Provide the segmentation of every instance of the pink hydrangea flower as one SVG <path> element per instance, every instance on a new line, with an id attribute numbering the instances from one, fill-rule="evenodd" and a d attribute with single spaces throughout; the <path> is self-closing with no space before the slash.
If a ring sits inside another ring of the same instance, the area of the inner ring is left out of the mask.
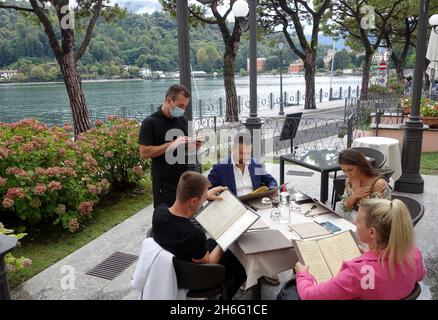
<path id="1" fill-rule="evenodd" d="M 64 204 L 60 204 L 55 208 L 54 212 L 59 215 L 63 214 L 64 212 L 65 214 L 66 208 Z"/>
<path id="2" fill-rule="evenodd" d="M 80 203 L 79 208 L 80 214 L 84 216 L 86 215 L 90 215 L 93 210 L 93 202 L 87 201 L 89 202 L 84 202 Z"/>
<path id="3" fill-rule="evenodd" d="M 62 184 L 60 182 L 56 181 L 51 181 L 48 185 L 48 189 L 51 191 L 57 191 L 62 189 Z"/>
<path id="4" fill-rule="evenodd" d="M 28 176 L 27 172 L 24 170 L 20 168 L 14 167 L 9 167 L 11 168 L 7 168 L 6 173 L 13 175 L 20 176 L 20 177 L 24 177 Z"/>
<path id="5" fill-rule="evenodd" d="M 22 266 L 25 270 L 26 269 L 30 268 L 32 264 L 32 260 L 28 258 L 25 258 L 22 262 Z"/>
<path id="6" fill-rule="evenodd" d="M 3 207 L 7 209 L 7 208 L 11 208 L 14 204 L 15 203 L 13 199 L 7 198 L 5 198 L 2 203 Z"/>
<path id="7" fill-rule="evenodd" d="M 6 198 L 9 198 L 13 200 L 17 198 L 22 198 L 26 195 L 25 194 L 22 188 L 19 188 L 15 187 L 13 188 L 9 188 L 6 194 Z"/>
<path id="8" fill-rule="evenodd" d="M 65 131 L 71 131 L 73 130 L 73 126 L 69 123 L 65 123 L 63 127 Z"/>
<path id="9" fill-rule="evenodd" d="M 79 223 L 77 219 L 71 219 L 68 224 L 69 226 L 69 231 L 73 233 L 74 232 L 76 232 L 79 228 Z"/>
<path id="10" fill-rule="evenodd" d="M 99 126 L 103 125 L 103 122 L 102 121 L 98 119 L 98 120 L 95 121 L 95 126 Z"/>
<path id="11" fill-rule="evenodd" d="M 39 176 L 44 176 L 46 174 L 46 170 L 45 169 L 40 167 L 36 167 L 34 170 L 35 174 Z"/>
<path id="12" fill-rule="evenodd" d="M 134 166 L 132 169 L 134 174 L 136 174 L 138 176 L 143 176 L 144 172 L 143 174 L 143 170 L 141 166 Z"/>
<path id="13" fill-rule="evenodd" d="M 0 187 L 2 187 L 6 185 L 7 183 L 7 179 L 0 176 Z"/>
<path id="14" fill-rule="evenodd" d="M 41 203 L 40 199 L 36 198 L 32 200 L 31 205 L 32 208 L 36 208 L 41 207 Z"/>
<path id="15" fill-rule="evenodd" d="M 114 157 L 114 153 L 111 151 L 107 151 L 106 153 L 105 151 L 104 157 L 109 159 Z"/>
<path id="16" fill-rule="evenodd" d="M 44 195 L 47 190 L 47 187 L 43 184 L 39 183 L 34 187 L 33 192 L 36 196 L 37 195 L 41 196 Z"/>

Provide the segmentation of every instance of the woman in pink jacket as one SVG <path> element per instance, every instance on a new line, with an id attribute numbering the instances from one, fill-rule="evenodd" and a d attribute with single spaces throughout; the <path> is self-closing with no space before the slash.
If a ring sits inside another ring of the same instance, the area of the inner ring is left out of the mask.
<path id="1" fill-rule="evenodd" d="M 360 256 L 352 260 L 344 262 L 337 276 L 330 280 L 317 284 L 315 279 L 309 272 L 309 267 L 298 262 L 295 267 L 298 296 L 303 300 L 314 299 L 327 299 L 331 300 L 346 299 L 360 299 L 393 300 L 403 299 L 411 293 L 416 283 L 422 280 L 426 272 L 423 263 L 422 255 L 414 243 L 414 234 L 412 222 L 408 210 L 400 200 L 369 199 L 360 204 L 356 222 L 358 239 L 368 245 L 369 250 L 365 252 Z"/>

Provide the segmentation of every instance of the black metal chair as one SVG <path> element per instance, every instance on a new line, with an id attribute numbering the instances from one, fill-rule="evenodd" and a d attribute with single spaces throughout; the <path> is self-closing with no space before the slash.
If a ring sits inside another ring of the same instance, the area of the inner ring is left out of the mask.
<path id="1" fill-rule="evenodd" d="M 425 209 L 423 205 L 416 200 L 412 198 L 406 196 L 396 195 L 392 195 L 391 198 L 393 200 L 397 199 L 401 201 L 405 204 L 409 211 L 414 226 L 420 221 L 424 214 Z"/>
<path id="2" fill-rule="evenodd" d="M 377 170 L 381 175 L 385 177 L 385 179 L 389 184 L 390 179 L 394 173 L 394 170 L 387 168 L 389 169 L 384 168 L 386 169 L 377 169 Z"/>
<path id="3" fill-rule="evenodd" d="M 386 161 L 386 157 L 381 151 L 374 149 L 366 147 L 353 147 L 353 149 L 355 149 L 359 151 L 365 156 L 367 156 L 375 159 L 374 166 L 376 168 L 382 168 Z"/>
<path id="4" fill-rule="evenodd" d="M 181 260 L 173 256 L 173 263 L 177 279 L 178 286 L 179 288 L 188 289 L 187 297 L 194 298 L 215 298 L 219 295 L 222 295 L 223 300 L 227 298 L 226 293 L 225 268 L 223 265 L 217 264 L 202 264 L 189 262 Z M 152 227 L 147 232 L 147 237 L 153 237 Z"/>
<path id="5" fill-rule="evenodd" d="M 419 296 L 421 293 L 421 288 L 418 282 L 417 282 L 412 292 L 406 297 L 402 300 L 416 300 Z"/>
<path id="6" fill-rule="evenodd" d="M 226 295 L 225 266 L 218 264 L 201 264 L 184 261 L 174 257 L 173 262 L 177 278 L 178 286 L 180 288 L 188 289 L 187 297 L 196 298 L 214 298 L 221 294 L 223 299 L 227 299 Z"/>
<path id="7" fill-rule="evenodd" d="M 333 208 L 334 211 L 336 208 L 336 203 L 341 200 L 345 190 L 345 184 L 347 177 L 346 175 L 340 175 L 333 179 L 332 204 Z"/>

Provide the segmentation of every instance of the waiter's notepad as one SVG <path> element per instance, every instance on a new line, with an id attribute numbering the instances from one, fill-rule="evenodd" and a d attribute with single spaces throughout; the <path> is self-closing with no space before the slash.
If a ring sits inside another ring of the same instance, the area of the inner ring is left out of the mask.
<path id="1" fill-rule="evenodd" d="M 210 235 L 224 251 L 252 225 L 259 219 L 259 215 L 249 209 L 232 194 L 229 190 L 225 190 L 220 195 L 223 199 L 210 202 L 205 206 L 201 210 L 195 217 L 195 218 L 200 224 Z"/>

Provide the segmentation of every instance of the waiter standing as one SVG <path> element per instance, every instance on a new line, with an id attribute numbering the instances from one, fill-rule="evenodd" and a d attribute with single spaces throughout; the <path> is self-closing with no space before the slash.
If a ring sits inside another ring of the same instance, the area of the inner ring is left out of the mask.
<path id="1" fill-rule="evenodd" d="M 186 87 L 182 85 L 173 85 L 167 90 L 164 104 L 153 114 L 143 120 L 141 127 L 138 141 L 141 160 L 152 158 L 152 180 L 154 203 L 154 208 L 163 203 L 172 206 L 176 198 L 176 190 L 180 176 L 190 168 L 187 157 L 182 157 L 178 156 L 178 152 L 187 152 L 186 146 L 190 146 L 197 149 L 201 146 L 202 142 L 193 140 L 188 137 L 188 125 L 187 120 L 183 116 L 190 99 L 190 93 Z"/>

